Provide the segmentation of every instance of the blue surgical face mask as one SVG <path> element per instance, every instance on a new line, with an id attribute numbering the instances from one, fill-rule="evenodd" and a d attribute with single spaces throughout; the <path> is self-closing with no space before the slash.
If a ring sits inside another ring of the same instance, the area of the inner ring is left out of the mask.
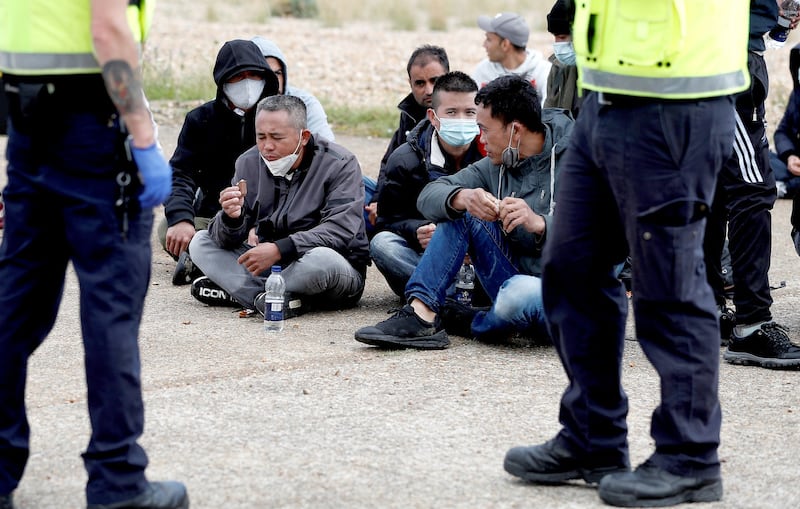
<path id="1" fill-rule="evenodd" d="M 576 56 L 572 41 L 563 41 L 553 43 L 553 48 L 556 59 L 564 65 L 572 66 L 576 65 Z"/>
<path id="2" fill-rule="evenodd" d="M 470 144 L 480 132 L 475 119 L 466 118 L 452 119 L 446 118 L 441 120 L 434 112 L 434 115 L 441 124 L 437 132 L 442 141 L 453 147 L 462 147 Z"/>

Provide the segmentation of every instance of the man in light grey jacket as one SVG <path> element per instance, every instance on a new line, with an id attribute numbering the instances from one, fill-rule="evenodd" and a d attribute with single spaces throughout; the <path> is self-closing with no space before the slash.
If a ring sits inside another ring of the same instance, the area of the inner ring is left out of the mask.
<path id="1" fill-rule="evenodd" d="M 306 109 L 302 99 L 278 94 L 258 103 L 256 115 L 256 145 L 237 159 L 232 185 L 222 190 L 219 199 L 222 209 L 213 219 L 208 229 L 195 235 L 190 246 L 194 262 L 207 276 L 192 283 L 192 295 L 210 305 L 230 304 L 263 311 L 264 283 L 273 265 L 281 265 L 289 302 L 294 296 L 302 299 L 303 307 L 337 309 L 355 306 L 363 292 L 369 254 L 362 213 L 364 194 L 360 167 L 355 156 L 344 148 L 325 139 L 312 136 L 306 125 Z M 288 305 L 287 317 L 292 317 L 293 306 Z"/>

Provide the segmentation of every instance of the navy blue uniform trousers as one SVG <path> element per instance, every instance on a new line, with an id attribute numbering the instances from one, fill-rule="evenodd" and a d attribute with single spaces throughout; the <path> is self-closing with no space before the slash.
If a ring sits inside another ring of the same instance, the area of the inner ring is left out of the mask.
<path id="1" fill-rule="evenodd" d="M 629 464 L 626 418 L 629 406 L 621 382 L 625 327 L 628 305 L 624 287 L 614 275 L 614 266 L 625 260 L 627 244 L 632 258 L 633 306 L 638 343 L 660 377 L 661 401 L 652 414 L 651 432 L 656 448 L 651 461 L 677 475 L 712 477 L 719 476 L 718 446 L 720 437 L 721 411 L 718 397 L 719 333 L 713 295 L 706 278 L 703 251 L 704 230 L 718 171 L 730 151 L 733 134 L 734 108 L 729 97 L 699 101 L 664 101 L 614 97 L 611 104 L 600 104 L 597 93 L 589 93 L 585 99 L 562 164 L 553 223 L 544 252 L 543 293 L 545 312 L 554 342 L 570 382 L 561 399 L 559 441 L 588 467 Z"/>
<path id="2" fill-rule="evenodd" d="M 135 496 L 147 488 L 144 472 L 148 459 L 137 441 L 143 430 L 144 417 L 141 391 L 138 334 L 145 296 L 150 277 L 152 210 L 129 214 L 126 238 L 121 233 L 121 216 L 114 207 L 120 191 L 115 179 L 119 171 L 121 135 L 111 102 L 81 112 L 74 99 L 55 96 L 34 108 L 36 113 L 21 122 L 19 97 L 9 93 L 12 112 L 7 150 L 8 180 L 4 193 L 6 221 L 0 252 L 0 494 L 11 493 L 18 485 L 29 455 L 29 430 L 24 399 L 28 360 L 53 327 L 62 298 L 66 268 L 71 260 L 80 285 L 80 315 L 82 328 L 88 404 L 92 434 L 83 457 L 88 476 L 86 491 L 88 503 L 107 503 Z"/>

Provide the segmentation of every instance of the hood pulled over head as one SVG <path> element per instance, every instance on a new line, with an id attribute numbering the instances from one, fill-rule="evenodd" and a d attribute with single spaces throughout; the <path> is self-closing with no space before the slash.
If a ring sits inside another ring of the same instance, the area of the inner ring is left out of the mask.
<path id="1" fill-rule="evenodd" d="M 251 40 L 259 49 L 264 58 L 273 57 L 279 61 L 283 73 L 284 87 L 284 92 L 285 94 L 288 84 L 288 72 L 285 56 L 277 45 L 272 41 L 260 36 L 254 36 Z"/>
<path id="2" fill-rule="evenodd" d="M 255 45 L 249 41 L 238 39 L 225 42 L 218 52 L 213 72 L 213 77 L 218 89 L 218 96 L 222 95 L 222 85 L 235 75 L 244 71 L 252 71 L 262 76 L 266 82 L 261 98 L 278 94 L 278 82 L 277 78 L 267 65 L 265 60 Z"/>

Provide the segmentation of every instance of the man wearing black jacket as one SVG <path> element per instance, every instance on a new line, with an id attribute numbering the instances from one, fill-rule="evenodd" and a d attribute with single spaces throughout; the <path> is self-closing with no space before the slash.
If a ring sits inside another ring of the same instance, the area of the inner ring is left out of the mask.
<path id="1" fill-rule="evenodd" d="M 278 81 L 256 45 L 246 40 L 233 40 L 224 43 L 217 56 L 212 76 L 218 88 L 216 98 L 194 109 L 187 114 L 170 164 L 173 168 L 173 190 L 165 205 L 166 220 L 159 226 L 159 236 L 164 247 L 179 262 L 173 277 L 173 284 L 188 284 L 197 273 L 192 268 L 187 249 L 196 231 L 206 229 L 210 220 L 220 209 L 219 192 L 230 185 L 237 157 L 255 144 L 254 120 L 256 103 L 262 98 L 278 94 Z"/>
<path id="2" fill-rule="evenodd" d="M 452 174 L 483 157 L 478 148 L 475 97 L 479 86 L 464 72 L 453 71 L 438 78 L 433 91 L 431 108 L 427 110 L 427 118 L 419 122 L 409 135 L 407 141 L 395 150 L 388 159 L 376 226 L 379 230 L 370 243 L 371 257 L 393 291 L 400 297 L 404 295 L 405 287 L 433 233 L 436 225 L 421 214 L 416 205 L 417 197 L 427 183 L 441 176 Z"/>
<path id="3" fill-rule="evenodd" d="M 400 111 L 399 125 L 392 137 L 380 164 L 380 169 L 375 191 L 371 202 L 364 207 L 368 212 L 368 220 L 374 224 L 377 217 L 377 204 L 381 190 L 384 184 L 387 162 L 393 151 L 406 142 L 408 134 L 427 114 L 427 109 L 431 106 L 433 86 L 437 78 L 450 70 L 448 57 L 444 48 L 431 45 L 424 45 L 417 48 L 410 57 L 407 66 L 407 72 L 411 91 L 397 106 Z"/>

